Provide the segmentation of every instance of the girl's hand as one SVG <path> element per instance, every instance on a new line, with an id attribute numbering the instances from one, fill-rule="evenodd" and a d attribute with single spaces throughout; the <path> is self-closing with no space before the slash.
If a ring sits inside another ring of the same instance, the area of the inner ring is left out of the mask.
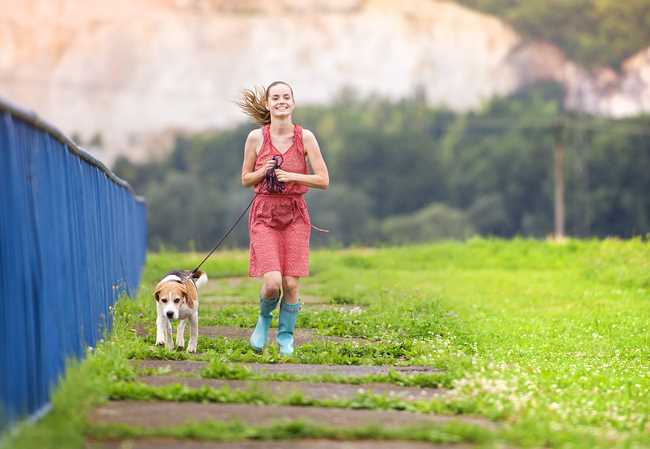
<path id="1" fill-rule="evenodd" d="M 288 172 L 280 169 L 276 169 L 275 171 L 278 181 L 283 182 L 291 182 L 292 180 L 292 172 Z"/>
<path id="2" fill-rule="evenodd" d="M 271 159 L 270 159 L 266 161 L 264 166 L 263 167 L 264 173 L 270 169 L 274 169 L 276 165 L 276 164 L 275 160 Z"/>

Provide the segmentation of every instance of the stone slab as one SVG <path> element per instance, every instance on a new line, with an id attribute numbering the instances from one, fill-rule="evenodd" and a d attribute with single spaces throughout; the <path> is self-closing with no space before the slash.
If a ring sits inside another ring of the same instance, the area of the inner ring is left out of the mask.
<path id="1" fill-rule="evenodd" d="M 432 374 L 444 372 L 443 370 L 424 366 L 384 366 L 362 365 L 339 365 L 305 364 L 290 363 L 282 364 L 242 363 L 238 364 L 256 373 L 278 373 L 300 375 L 304 376 L 333 375 L 357 377 L 386 374 L 391 370 L 407 375 L 412 374 Z M 140 369 L 156 369 L 167 368 L 172 372 L 190 372 L 199 374 L 201 370 L 207 366 L 207 362 L 180 360 L 136 360 L 132 362 Z"/>
<path id="2" fill-rule="evenodd" d="M 259 303 L 259 298 L 247 298 L 239 296 L 224 295 L 220 295 L 218 290 L 201 292 L 200 300 L 202 305 L 211 304 L 209 305 L 218 304 L 244 304 L 257 306 Z M 335 306 L 337 305 L 324 298 L 310 295 L 301 295 L 301 302 L 305 305 L 330 305 Z"/>
<path id="3" fill-rule="evenodd" d="M 218 442 L 155 438 L 147 439 L 135 439 L 120 441 L 105 441 L 89 440 L 86 445 L 86 449 L 467 449 L 467 445 L 443 445 L 420 442 L 402 441 L 377 441 L 373 440 L 345 441 L 305 439 L 301 440 Z"/>
<path id="4" fill-rule="evenodd" d="M 361 345 L 369 344 L 370 340 L 358 337 L 321 336 L 311 329 L 296 329 L 294 334 L 295 346 L 316 341 L 334 342 L 338 343 L 349 342 Z M 243 339 L 248 341 L 253 329 L 234 326 L 199 326 L 199 336 L 210 337 L 223 337 L 233 339 Z M 135 329 L 136 333 L 139 337 L 146 337 L 150 332 L 154 333 L 155 329 L 149 329 L 142 324 L 138 324 Z M 277 329 L 273 328 L 269 330 L 269 341 L 274 343 Z M 186 330 L 186 339 L 188 334 Z M 173 330 L 175 335 L 176 329 Z"/>
<path id="5" fill-rule="evenodd" d="M 388 428 L 398 429 L 408 426 L 418 426 L 430 424 L 442 424 L 454 421 L 486 427 L 494 427 L 491 422 L 483 418 L 462 416 L 446 416 L 390 410 L 363 410 L 298 406 L 291 406 L 240 404 L 217 404 L 186 402 L 156 401 L 128 401 L 111 401 L 100 406 L 89 414 L 88 421 L 92 424 L 112 424 L 137 426 L 151 429 L 178 426 L 188 423 L 197 423 L 213 421 L 238 422 L 253 426 L 266 426 L 284 422 L 303 421 L 338 429 L 362 427 L 372 425 Z"/>
<path id="6" fill-rule="evenodd" d="M 298 346 L 306 343 L 310 343 L 316 341 L 323 341 L 340 343 L 347 342 L 356 343 L 361 345 L 369 343 L 369 340 L 363 338 L 355 337 L 323 336 L 317 334 L 313 329 L 296 329 L 294 333 L 295 345 Z M 247 342 L 253 330 L 250 328 L 244 328 L 233 326 L 199 326 L 199 336 L 216 337 L 224 337 L 234 339 L 245 339 Z M 277 330 L 273 327 L 269 332 L 269 342 L 274 342 Z"/>
<path id="7" fill-rule="evenodd" d="M 210 278 L 202 290 L 206 292 L 212 292 L 219 291 L 220 288 L 225 285 L 231 288 L 235 288 L 240 286 L 244 283 L 249 282 L 253 282 L 254 279 L 244 276 L 232 276 L 234 277 L 216 278 Z"/>
<path id="8" fill-rule="evenodd" d="M 218 389 L 226 386 L 232 390 L 244 390 L 257 389 L 261 391 L 270 392 L 277 397 L 285 397 L 293 393 L 301 393 L 307 398 L 320 400 L 335 399 L 351 399 L 360 393 L 366 393 L 381 394 L 404 400 L 429 400 L 436 396 L 441 394 L 441 390 L 430 388 L 404 387 L 390 384 L 376 383 L 356 385 L 333 383 L 312 383 L 306 382 L 272 381 L 228 380 L 169 376 L 141 376 L 137 381 L 154 386 L 161 386 L 179 384 L 194 388 L 199 388 L 203 386 L 207 386 Z"/>

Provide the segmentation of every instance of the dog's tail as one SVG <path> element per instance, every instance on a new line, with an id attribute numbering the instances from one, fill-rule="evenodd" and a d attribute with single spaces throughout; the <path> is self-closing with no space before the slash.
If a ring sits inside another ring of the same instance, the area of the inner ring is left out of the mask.
<path id="1" fill-rule="evenodd" d="M 203 271 L 199 270 L 193 273 L 192 272 L 192 277 L 196 286 L 197 290 L 203 286 L 203 285 L 207 284 L 208 280 L 207 274 Z"/>

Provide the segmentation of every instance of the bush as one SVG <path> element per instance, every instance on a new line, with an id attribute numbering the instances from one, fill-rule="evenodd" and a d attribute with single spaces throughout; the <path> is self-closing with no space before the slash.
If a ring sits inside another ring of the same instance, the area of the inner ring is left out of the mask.
<path id="1" fill-rule="evenodd" d="M 465 213 L 441 203 L 431 203 L 431 204 L 411 214 L 400 215 L 387 218 L 382 222 L 381 230 L 385 241 L 392 243 L 408 243 L 447 239 L 466 239 L 475 232 Z"/>

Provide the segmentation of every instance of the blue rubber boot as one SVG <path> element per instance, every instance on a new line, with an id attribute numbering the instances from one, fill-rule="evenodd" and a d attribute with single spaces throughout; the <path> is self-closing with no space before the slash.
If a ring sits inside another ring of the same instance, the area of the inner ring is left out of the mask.
<path id="1" fill-rule="evenodd" d="M 249 340 L 251 348 L 257 352 L 262 352 L 264 347 L 267 343 L 268 333 L 272 320 L 272 313 L 278 303 L 279 298 L 269 299 L 260 298 L 260 310 L 256 326 Z"/>
<path id="2" fill-rule="evenodd" d="M 280 306 L 280 310 L 278 330 L 276 338 L 278 343 L 281 355 L 288 356 L 292 355 L 294 350 L 294 331 L 297 315 L 300 308 L 300 302 L 293 304 L 288 304 L 283 301 Z"/>

